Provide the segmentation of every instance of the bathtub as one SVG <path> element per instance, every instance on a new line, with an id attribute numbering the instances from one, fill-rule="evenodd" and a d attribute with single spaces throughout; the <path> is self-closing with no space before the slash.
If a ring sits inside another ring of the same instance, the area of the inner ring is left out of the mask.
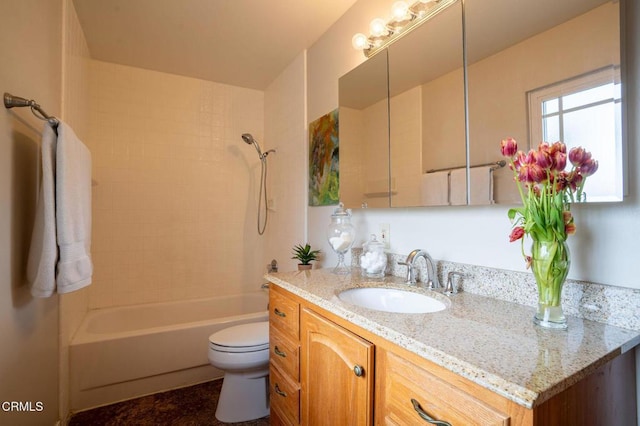
<path id="1" fill-rule="evenodd" d="M 190 385 L 224 376 L 223 372 L 211 366 L 208 360 L 208 336 L 217 331 L 234 325 L 268 320 L 268 293 L 264 290 L 252 293 L 195 300 L 149 304 L 92 310 L 87 313 L 69 347 L 70 370 L 70 401 L 72 410 L 80 410 L 177 387 Z"/>

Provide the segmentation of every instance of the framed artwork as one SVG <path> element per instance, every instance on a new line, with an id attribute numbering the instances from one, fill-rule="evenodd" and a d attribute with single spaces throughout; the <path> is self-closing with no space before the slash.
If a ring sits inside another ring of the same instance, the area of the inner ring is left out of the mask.
<path id="1" fill-rule="evenodd" d="M 338 108 L 312 122 L 309 126 L 309 180 L 308 189 L 310 206 L 336 205 L 339 201 L 339 138 L 338 134 L 339 126 Z"/>

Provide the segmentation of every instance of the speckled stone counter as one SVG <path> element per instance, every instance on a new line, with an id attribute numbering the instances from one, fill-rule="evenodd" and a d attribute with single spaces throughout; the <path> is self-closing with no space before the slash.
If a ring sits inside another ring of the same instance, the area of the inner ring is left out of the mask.
<path id="1" fill-rule="evenodd" d="M 532 320 L 535 310 L 531 307 L 465 292 L 450 296 L 405 285 L 401 278 L 389 276 L 382 280 L 372 280 L 361 276 L 359 270 L 354 268 L 352 274 L 343 276 L 332 274 L 330 269 L 273 273 L 264 275 L 269 281 L 352 323 L 470 380 L 527 408 L 532 408 L 581 380 L 612 359 L 640 344 L 640 332 L 575 317 L 568 316 L 568 331 L 548 330 L 534 325 Z M 336 296 L 344 289 L 373 286 L 392 287 L 425 293 L 446 303 L 449 308 L 439 312 L 423 314 L 409 314 L 389 313 L 365 309 L 342 301 Z"/>

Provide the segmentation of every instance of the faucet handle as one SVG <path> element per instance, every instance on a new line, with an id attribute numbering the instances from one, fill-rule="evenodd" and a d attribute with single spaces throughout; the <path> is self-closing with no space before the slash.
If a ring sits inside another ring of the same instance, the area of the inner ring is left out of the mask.
<path id="1" fill-rule="evenodd" d="M 454 271 L 449 271 L 447 275 L 447 281 L 446 286 L 444 290 L 444 293 L 449 294 L 457 294 L 458 292 L 458 286 L 453 283 L 454 279 L 453 279 L 456 275 L 460 278 L 465 278 L 466 274 L 460 272 Z"/>

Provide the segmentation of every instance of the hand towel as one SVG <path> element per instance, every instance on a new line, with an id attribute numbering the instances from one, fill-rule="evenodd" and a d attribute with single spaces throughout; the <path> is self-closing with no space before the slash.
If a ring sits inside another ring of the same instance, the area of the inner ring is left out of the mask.
<path id="1" fill-rule="evenodd" d="M 90 254 L 91 232 L 91 157 L 89 151 L 67 124 L 60 122 L 57 128 L 58 136 L 47 122 L 43 130 L 41 145 L 42 159 L 42 178 L 27 268 L 27 276 L 33 297 L 50 297 L 54 292 L 65 293 L 79 289 L 91 283 L 93 267 Z"/>
<path id="2" fill-rule="evenodd" d="M 470 205 L 482 205 L 493 204 L 493 171 L 492 166 L 484 166 L 480 167 L 475 167 L 470 169 Z"/>
<path id="3" fill-rule="evenodd" d="M 449 176 L 450 172 L 448 171 L 442 171 L 423 174 L 421 180 L 421 206 L 430 206 L 449 205 Z"/>
<path id="4" fill-rule="evenodd" d="M 451 171 L 450 184 L 450 199 L 451 205 L 467 205 L 467 197 L 466 190 L 467 186 L 466 173 L 466 168 L 462 168 L 460 169 L 455 169 Z"/>
<path id="5" fill-rule="evenodd" d="M 93 267 L 90 255 L 91 231 L 91 155 L 87 147 L 80 141 L 71 128 L 63 121 L 58 126 L 58 132 L 56 156 L 56 220 L 59 255 L 56 282 L 58 293 L 65 293 L 79 289 L 91 283 Z"/>
<path id="6" fill-rule="evenodd" d="M 52 127 L 46 122 L 42 133 L 41 146 L 42 179 L 36 207 L 36 213 L 27 266 L 27 278 L 29 282 L 32 295 L 36 297 L 50 297 L 54 292 L 56 287 L 55 280 L 55 272 L 58 259 L 58 253 L 56 237 L 55 200 L 56 134 Z"/>

